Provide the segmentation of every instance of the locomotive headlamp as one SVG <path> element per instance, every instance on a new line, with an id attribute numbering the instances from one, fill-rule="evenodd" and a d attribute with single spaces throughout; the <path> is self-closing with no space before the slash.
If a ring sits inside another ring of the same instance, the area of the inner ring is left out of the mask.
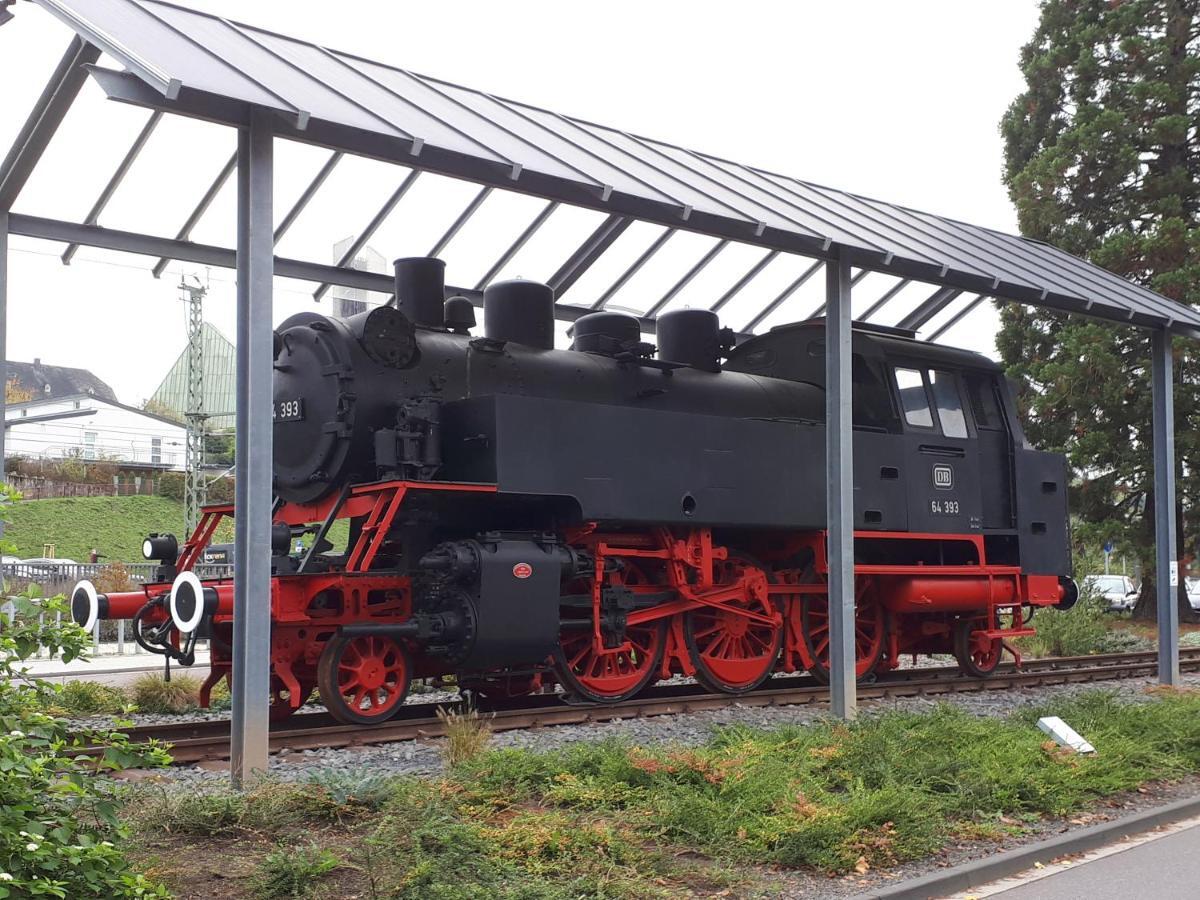
<path id="1" fill-rule="evenodd" d="M 172 565 L 178 557 L 178 543 L 176 537 L 172 534 L 164 534 L 152 533 L 143 541 L 142 552 L 145 559 L 153 561 L 158 561 L 166 565 Z"/>

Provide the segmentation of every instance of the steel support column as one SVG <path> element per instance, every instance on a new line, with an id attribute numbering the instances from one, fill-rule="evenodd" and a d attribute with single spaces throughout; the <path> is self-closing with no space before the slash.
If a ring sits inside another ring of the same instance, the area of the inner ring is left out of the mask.
<path id="1" fill-rule="evenodd" d="M 3 424 L 6 417 L 7 356 L 6 330 L 7 326 L 8 247 L 8 213 L 0 210 L 0 483 L 5 482 L 5 443 L 6 429 Z M 0 535 L 3 534 L 4 523 L 0 519 Z"/>
<path id="2" fill-rule="evenodd" d="M 234 609 L 231 732 L 231 775 L 234 785 L 240 788 L 268 770 L 268 711 L 270 650 L 270 578 L 272 494 L 272 386 L 273 362 L 272 301 L 273 255 L 273 135 L 262 119 L 257 116 L 238 135 L 237 335 L 236 344 L 237 392 L 236 423 L 235 542 L 235 604 Z"/>
<path id="3" fill-rule="evenodd" d="M 1176 507 L 1172 345 L 1170 331 L 1155 329 L 1152 340 L 1152 378 L 1156 578 L 1158 633 L 1158 666 L 1160 684 L 1176 685 L 1180 678 L 1177 592 L 1179 575 L 1179 564 L 1176 555 Z"/>
<path id="4" fill-rule="evenodd" d="M 849 261 L 841 254 L 826 265 L 826 451 L 827 497 L 830 696 L 833 715 L 852 719 L 856 713 L 855 600 L 853 554 L 854 546 L 851 330 L 851 278 Z"/>

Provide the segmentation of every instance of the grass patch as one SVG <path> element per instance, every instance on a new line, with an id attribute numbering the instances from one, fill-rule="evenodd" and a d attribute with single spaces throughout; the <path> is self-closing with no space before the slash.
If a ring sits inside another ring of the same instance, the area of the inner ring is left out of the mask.
<path id="1" fill-rule="evenodd" d="M 330 850 L 313 845 L 284 847 L 266 855 L 252 883 L 255 896 L 263 898 L 301 898 L 310 896 L 317 890 L 320 879 L 340 866 L 341 862 L 338 856 Z"/>
<path id="2" fill-rule="evenodd" d="M 491 739 L 492 733 L 490 717 L 484 717 L 473 707 L 460 712 L 438 707 L 436 716 L 442 722 L 446 732 L 446 743 L 443 754 L 447 766 L 453 768 L 474 759 L 484 752 Z"/>
<path id="3" fill-rule="evenodd" d="M 52 715 L 69 716 L 83 716 L 122 713 L 130 702 L 125 692 L 121 688 L 97 682 L 75 680 L 56 687 L 56 694 L 47 712 Z"/>
<path id="4" fill-rule="evenodd" d="M 1113 693 L 1097 692 L 1004 719 L 977 718 L 947 704 L 929 713 L 883 713 L 849 725 L 833 722 L 771 730 L 726 728 L 700 747 L 583 744 L 550 754 L 498 749 L 478 754 L 440 779 L 383 778 L 367 772 L 321 775 L 299 784 L 267 784 L 248 794 L 139 790 L 128 809 L 139 830 L 171 840 L 179 858 L 221 857 L 223 844 L 231 855 L 254 850 L 238 883 L 255 896 L 296 896 L 310 887 L 320 896 L 373 896 L 430 900 L 565 900 L 578 897 L 661 898 L 766 891 L 773 866 L 843 874 L 886 868 L 935 853 L 950 842 L 999 840 L 1021 832 L 1038 819 L 1070 815 L 1099 798 L 1200 771 L 1200 692 L 1157 692 L 1139 703 L 1121 702 Z M 1063 751 L 1036 729 L 1036 717 L 1059 714 L 1097 746 L 1097 755 L 1081 757 Z"/>
<path id="5" fill-rule="evenodd" d="M 152 673 L 146 673 L 136 678 L 131 687 L 131 697 L 139 712 L 158 714 L 179 714 L 192 711 L 199 707 L 200 680 L 194 676 L 174 674 L 169 682 L 159 675 Z"/>
<path id="6" fill-rule="evenodd" d="M 613 815 L 637 824 L 641 833 L 737 862 L 808 866 L 832 872 L 887 866 L 933 853 L 955 835 L 994 828 L 1004 816 L 1062 816 L 1098 797 L 1133 788 L 1147 780 L 1176 777 L 1200 769 L 1200 697 L 1182 695 L 1163 697 L 1159 702 L 1125 705 L 1110 694 L 1096 693 L 1052 708 L 1098 747 L 1099 754 L 1087 758 L 1061 753 L 1033 726 L 1039 712 L 1028 712 L 1008 720 L 977 718 L 949 705 L 927 714 L 889 713 L 847 726 L 835 723 L 767 732 L 730 728 L 699 749 L 645 749 L 618 743 L 582 746 L 543 757 L 517 751 L 494 752 L 463 768 L 462 783 L 491 802 L 527 802 Z"/>

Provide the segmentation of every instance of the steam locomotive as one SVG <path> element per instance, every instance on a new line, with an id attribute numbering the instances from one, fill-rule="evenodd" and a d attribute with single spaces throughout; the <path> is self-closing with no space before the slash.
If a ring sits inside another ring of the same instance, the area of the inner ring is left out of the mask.
<path id="1" fill-rule="evenodd" d="M 783 326 L 737 343 L 710 310 L 680 309 L 657 318 L 656 347 L 643 341 L 638 319 L 617 312 L 593 311 L 574 322 L 570 349 L 554 350 L 554 292 L 544 284 L 520 280 L 492 284 L 484 293 L 482 335 L 469 300 L 445 297 L 443 261 L 420 257 L 395 262 L 395 304 L 343 319 L 305 312 L 285 321 L 274 334 L 274 513 L 271 592 L 252 601 L 271 604 L 271 716 L 286 717 L 317 689 L 333 717 L 351 723 L 383 722 L 402 706 L 412 679 L 455 674 L 461 687 L 486 697 L 512 697 L 552 687 L 577 700 L 616 703 L 673 674 L 692 676 L 712 690 L 736 694 L 752 690 L 775 672 L 807 671 L 824 682 L 829 676 L 824 410 L 825 345 L 821 319 Z M 856 674 L 865 679 L 895 668 L 906 654 L 953 653 L 965 674 L 993 674 L 1012 639 L 1029 634 L 1033 608 L 1073 604 L 1064 457 L 1029 447 L 1000 369 L 981 355 L 924 343 L 898 329 L 857 325 L 852 334 L 854 465 Z M 210 506 L 182 547 L 170 534 L 147 538 L 144 555 L 159 562 L 155 581 L 134 592 L 104 594 L 82 581 L 71 595 L 76 622 L 129 617 L 143 647 L 190 665 L 198 633 L 211 638 L 211 668 L 202 699 L 219 679 L 231 677 L 233 586 L 231 579 L 200 579 L 193 570 L 231 506 Z"/>

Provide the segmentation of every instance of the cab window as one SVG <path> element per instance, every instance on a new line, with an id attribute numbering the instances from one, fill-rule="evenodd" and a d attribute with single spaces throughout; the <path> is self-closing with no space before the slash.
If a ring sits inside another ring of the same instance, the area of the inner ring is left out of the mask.
<path id="1" fill-rule="evenodd" d="M 929 380 L 932 394 L 944 435 L 953 438 L 968 438 L 968 430 L 955 375 L 951 372 L 936 370 L 929 370 Z"/>
<path id="2" fill-rule="evenodd" d="M 993 381 L 990 377 L 976 375 L 966 375 L 965 382 L 968 399 L 977 428 L 985 430 L 1002 430 L 1003 424 Z"/>
<path id="3" fill-rule="evenodd" d="M 896 367 L 894 371 L 906 422 L 910 425 L 925 428 L 933 428 L 933 420 L 922 374 L 919 370 L 900 367 Z"/>

